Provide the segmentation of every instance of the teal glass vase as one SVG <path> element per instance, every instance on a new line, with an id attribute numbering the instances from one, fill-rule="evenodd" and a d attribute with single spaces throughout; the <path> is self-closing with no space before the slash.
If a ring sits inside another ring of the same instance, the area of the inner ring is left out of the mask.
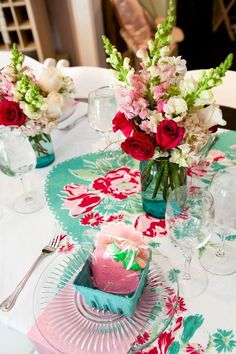
<path id="1" fill-rule="evenodd" d="M 170 191 L 183 185 L 186 185 L 187 181 L 187 169 L 184 167 L 180 167 L 176 164 L 172 163 L 167 159 L 157 159 L 155 160 L 144 161 L 140 163 L 141 184 L 142 190 L 141 194 L 143 210 L 148 214 L 152 216 L 160 219 L 164 219 L 165 217 L 167 199 Z"/>
<path id="2" fill-rule="evenodd" d="M 29 137 L 29 139 L 34 150 L 36 155 L 36 168 L 40 168 L 45 167 L 51 164 L 55 159 L 55 155 L 51 137 L 49 134 L 44 133 L 40 133 L 40 134 L 33 136 Z"/>

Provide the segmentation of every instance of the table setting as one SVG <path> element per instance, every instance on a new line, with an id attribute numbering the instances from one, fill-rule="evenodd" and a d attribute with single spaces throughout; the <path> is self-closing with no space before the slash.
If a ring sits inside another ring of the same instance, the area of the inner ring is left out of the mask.
<path id="1" fill-rule="evenodd" d="M 79 79 L 80 68 L 44 71 L 41 79 L 36 79 L 29 67 L 24 67 L 24 57 L 14 45 L 10 65 L 0 72 L 0 204 L 1 208 L 0 289 L 0 322 L 6 326 L 26 335 L 40 354 L 116 353 L 163 354 L 236 353 L 236 325 L 235 321 L 236 281 L 236 220 L 235 216 L 236 196 L 236 131 L 224 129 L 226 122 L 219 107 L 214 101 L 212 88 L 220 84 L 232 62 L 231 53 L 217 68 L 202 72 L 198 80 L 187 74 L 186 62 L 180 57 L 168 57 L 168 45 L 173 24 L 174 7 L 171 0 L 167 18 L 158 28 L 157 34 L 146 50 L 139 50 L 137 55 L 141 63 L 138 71 L 131 66 L 128 58 L 123 58 L 109 40 L 103 35 L 104 48 L 113 71 L 102 81 L 93 82 L 95 68 L 90 68 L 91 79 L 84 82 Z M 41 144 L 42 140 L 52 148 L 46 155 L 46 163 L 40 164 L 35 144 Z M 53 92 L 56 100 L 51 104 L 49 95 Z"/>

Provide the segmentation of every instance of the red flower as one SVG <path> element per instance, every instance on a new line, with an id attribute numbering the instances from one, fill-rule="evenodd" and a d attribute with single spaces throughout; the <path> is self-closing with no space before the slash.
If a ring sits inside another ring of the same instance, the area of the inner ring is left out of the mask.
<path id="1" fill-rule="evenodd" d="M 93 188 L 100 191 L 105 194 L 111 195 L 115 198 L 122 200 L 125 199 L 129 196 L 141 191 L 140 180 L 140 171 L 133 171 L 127 167 L 122 167 L 115 170 L 109 172 L 103 177 L 94 180 L 93 184 Z"/>
<path id="2" fill-rule="evenodd" d="M 167 354 L 168 350 L 168 349 L 174 340 L 174 337 L 172 336 L 172 332 L 164 332 L 159 336 L 158 341 L 158 347 L 160 350 L 160 354 Z"/>
<path id="3" fill-rule="evenodd" d="M 91 213 L 86 215 L 80 219 L 80 223 L 83 225 L 88 225 L 92 226 L 92 227 L 101 225 L 104 221 L 104 217 L 97 213 Z"/>
<path id="4" fill-rule="evenodd" d="M 110 215 L 106 221 L 107 222 L 119 221 L 123 221 L 124 220 L 124 216 L 121 214 L 117 214 L 119 215 Z"/>
<path id="5" fill-rule="evenodd" d="M 193 354 L 203 354 L 207 352 L 202 346 L 202 345 L 198 343 L 194 343 L 192 344 L 188 344 L 186 347 L 186 353 Z"/>
<path id="6" fill-rule="evenodd" d="M 123 151 L 130 155 L 135 159 L 139 160 L 140 161 L 145 161 L 150 159 L 153 155 L 155 150 L 155 146 L 153 141 L 151 137 L 143 133 L 139 132 L 134 132 L 133 136 L 132 137 L 128 137 L 125 141 L 121 143 L 121 147 Z"/>
<path id="7" fill-rule="evenodd" d="M 13 125 L 20 126 L 24 124 L 26 120 L 26 117 L 23 111 L 20 107 L 18 103 L 11 101 L 1 101 L 0 104 L 0 125 L 8 126 Z"/>
<path id="8" fill-rule="evenodd" d="M 156 218 L 150 216 L 146 214 L 142 215 L 141 215 L 136 219 L 135 224 L 135 228 L 136 228 L 141 232 L 142 232 L 144 236 L 150 237 L 154 237 L 158 236 L 162 237 L 163 236 L 167 236 L 167 232 L 165 226 L 165 220 L 161 219 L 160 220 Z"/>
<path id="9" fill-rule="evenodd" d="M 184 135 L 185 130 L 183 127 L 179 127 L 176 123 L 175 121 L 171 120 L 165 119 L 157 126 L 156 141 L 157 145 L 165 150 L 171 149 L 176 147 L 182 140 Z"/>
<path id="10" fill-rule="evenodd" d="M 119 130 L 121 130 L 123 134 L 127 137 L 130 137 L 131 134 L 134 129 L 134 125 L 132 121 L 127 119 L 124 113 L 118 112 L 115 116 L 112 122 L 113 122 L 113 131 L 115 132 Z"/>
<path id="11" fill-rule="evenodd" d="M 68 242 L 64 245 L 62 245 L 59 249 L 59 253 L 68 253 L 72 251 L 74 249 L 75 245 Z"/>
<path id="12" fill-rule="evenodd" d="M 165 305 L 167 311 L 166 312 L 167 316 L 173 316 L 175 312 L 181 311 L 182 312 L 187 311 L 183 298 L 181 297 L 178 298 L 177 308 L 175 307 L 176 303 L 176 295 L 172 296 L 167 298 Z"/>

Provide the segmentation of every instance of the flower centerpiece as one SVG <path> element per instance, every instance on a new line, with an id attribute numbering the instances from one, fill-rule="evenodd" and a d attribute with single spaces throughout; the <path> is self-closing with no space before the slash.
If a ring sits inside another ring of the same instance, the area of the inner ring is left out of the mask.
<path id="1" fill-rule="evenodd" d="M 108 56 L 107 60 L 111 65 L 118 80 L 115 90 L 119 111 L 113 119 L 113 132 L 120 130 L 126 138 L 121 144 L 121 149 L 135 159 L 140 161 L 143 209 L 153 216 L 164 218 L 165 214 L 166 201 L 169 191 L 186 183 L 186 168 L 198 162 L 200 149 L 206 144 L 210 135 L 216 130 L 218 125 L 225 125 L 220 108 L 214 102 L 212 91 L 213 87 L 222 83 L 222 78 L 231 65 L 233 56 L 229 54 L 223 63 L 216 68 L 206 71 L 202 71 L 198 81 L 191 77 L 186 77 L 186 61 L 180 57 L 168 56 L 169 46 L 174 18 L 174 6 L 171 0 L 166 20 L 157 26 L 157 31 L 153 40 L 148 41 L 147 48 L 138 50 L 136 55 L 140 60 L 140 69 L 136 71 L 130 65 L 130 61 L 127 57 L 123 59 L 121 55 L 107 37 L 103 36 L 105 51 Z"/>
<path id="2" fill-rule="evenodd" d="M 54 152 L 47 149 L 52 149 L 50 133 L 56 126 L 60 117 L 61 117 L 68 106 L 74 104 L 72 96 L 74 92 L 74 83 L 70 77 L 62 75 L 59 70 L 53 67 L 43 68 L 42 72 L 39 78 L 37 79 L 31 68 L 24 65 L 24 55 L 20 52 L 15 44 L 13 44 L 10 63 L 3 68 L 0 72 L 0 125 L 16 125 L 21 126 L 23 131 L 28 137 L 36 153 L 37 159 L 37 167 L 42 167 L 50 163 L 54 160 Z"/>

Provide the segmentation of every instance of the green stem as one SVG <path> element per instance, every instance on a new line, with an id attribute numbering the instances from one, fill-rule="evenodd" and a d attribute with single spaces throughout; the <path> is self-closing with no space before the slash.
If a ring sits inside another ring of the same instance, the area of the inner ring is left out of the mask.
<path id="1" fill-rule="evenodd" d="M 162 181 L 163 185 L 163 199 L 166 200 L 167 200 L 168 194 L 168 185 L 169 169 L 169 163 L 168 161 L 164 161 L 164 168 Z"/>
<path id="2" fill-rule="evenodd" d="M 151 178 L 151 170 L 154 163 L 154 160 L 150 159 L 152 160 L 149 160 L 141 173 L 141 181 L 143 190 L 145 191 L 149 185 L 151 181 L 150 176 Z"/>
<path id="3" fill-rule="evenodd" d="M 173 183 L 175 188 L 178 188 L 180 185 L 180 181 L 178 171 L 176 167 L 177 167 L 173 162 L 172 164 L 171 162 L 170 167 Z"/>
<path id="4" fill-rule="evenodd" d="M 164 165 L 163 162 L 160 162 L 159 167 L 159 173 L 157 178 L 156 181 L 155 187 L 153 193 L 152 198 L 153 200 L 156 196 L 161 182 L 164 169 Z"/>

